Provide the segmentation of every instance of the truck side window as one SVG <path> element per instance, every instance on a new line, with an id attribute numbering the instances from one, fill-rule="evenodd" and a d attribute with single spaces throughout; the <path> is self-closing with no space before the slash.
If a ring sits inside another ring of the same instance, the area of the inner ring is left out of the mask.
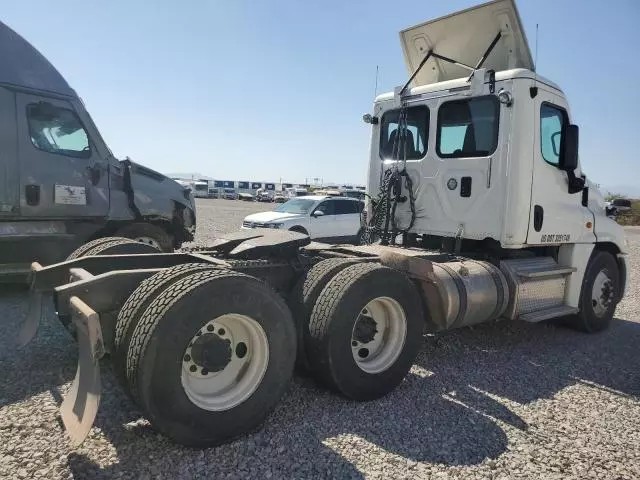
<path id="1" fill-rule="evenodd" d="M 394 110 L 388 111 L 383 114 L 381 123 L 380 154 L 381 158 L 386 159 L 401 159 L 416 160 L 424 157 L 427 150 L 429 123 L 429 109 L 425 106 L 410 107 L 406 109 L 407 119 L 407 128 L 406 145 L 400 145 L 398 133 L 398 126 L 400 110 Z"/>
<path id="2" fill-rule="evenodd" d="M 469 99 L 450 101 L 442 104 L 439 109 L 438 116 L 437 138 L 436 142 L 438 155 L 443 158 L 481 157 L 491 155 L 497 147 L 498 137 L 499 104 L 495 96 L 486 96 Z"/>
<path id="3" fill-rule="evenodd" d="M 566 113 L 561 109 L 546 103 L 541 104 L 540 119 L 540 134 L 541 152 L 544 160 L 548 163 L 555 166 L 559 166 L 559 155 L 562 136 L 563 126 L 566 122 Z"/>
<path id="4" fill-rule="evenodd" d="M 31 141 L 36 148 L 50 153 L 82 158 L 89 158 L 91 154 L 88 135 L 77 116 L 72 110 L 58 107 L 50 104 L 41 102 L 27 105 L 27 119 Z"/>

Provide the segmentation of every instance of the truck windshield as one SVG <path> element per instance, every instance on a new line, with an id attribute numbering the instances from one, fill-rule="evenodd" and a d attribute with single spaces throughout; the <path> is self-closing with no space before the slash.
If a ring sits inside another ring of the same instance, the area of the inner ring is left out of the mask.
<path id="1" fill-rule="evenodd" d="M 204 184 L 196 184 L 195 186 L 195 190 L 200 191 L 207 191 L 208 189 L 208 185 Z"/>
<path id="2" fill-rule="evenodd" d="M 315 202 L 314 200 L 302 199 L 293 199 L 284 203 L 275 209 L 274 211 L 281 213 L 304 214 L 308 213 L 311 209 Z"/>

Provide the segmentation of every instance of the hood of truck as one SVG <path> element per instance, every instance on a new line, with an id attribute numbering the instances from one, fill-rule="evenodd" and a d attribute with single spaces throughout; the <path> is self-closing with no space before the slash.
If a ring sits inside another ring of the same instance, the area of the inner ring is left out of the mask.
<path id="1" fill-rule="evenodd" d="M 189 208 L 195 211 L 195 207 L 190 189 L 182 185 L 176 181 L 152 169 L 127 159 L 120 162 L 124 167 L 128 167 L 131 177 L 131 184 L 133 191 L 135 202 L 143 215 L 145 215 L 144 210 L 149 211 L 146 215 L 153 215 L 155 210 L 168 201 L 172 201 Z M 166 211 L 166 205 L 161 208 Z"/>
<path id="2" fill-rule="evenodd" d="M 401 31 L 400 37 L 406 65 L 409 75 L 413 74 L 425 57 L 429 50 L 474 68 L 499 32 L 501 37 L 481 67 L 498 71 L 518 68 L 535 69 L 529 46 L 514 0 L 497 0 L 430 21 Z M 431 57 L 421 69 L 412 83 L 415 87 L 469 76 L 471 72 L 465 68 Z"/>
<path id="3" fill-rule="evenodd" d="M 594 232 L 599 243 L 608 242 L 616 244 L 622 253 L 627 252 L 627 245 L 625 232 L 623 227 L 617 223 L 614 219 L 607 217 L 606 212 L 606 202 L 597 185 L 592 182 L 587 177 L 586 184 L 588 188 L 588 208 L 593 213 L 594 219 Z"/>

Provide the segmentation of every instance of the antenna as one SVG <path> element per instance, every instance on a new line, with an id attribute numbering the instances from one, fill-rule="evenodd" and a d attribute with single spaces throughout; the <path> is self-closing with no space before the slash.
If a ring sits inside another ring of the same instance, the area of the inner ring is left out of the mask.
<path id="1" fill-rule="evenodd" d="M 379 67 L 380 66 L 376 65 L 375 86 L 374 93 L 374 100 L 377 96 L 378 78 L 379 68 Z"/>
<path id="2" fill-rule="evenodd" d="M 535 52 L 534 69 L 534 73 L 537 73 L 538 61 L 538 34 L 539 26 L 540 25 L 536 24 L 536 29 L 535 48 Z"/>

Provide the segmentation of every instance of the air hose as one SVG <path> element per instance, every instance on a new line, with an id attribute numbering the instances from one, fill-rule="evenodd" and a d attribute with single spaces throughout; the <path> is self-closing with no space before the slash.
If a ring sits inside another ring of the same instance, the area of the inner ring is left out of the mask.
<path id="1" fill-rule="evenodd" d="M 416 215 L 413 182 L 406 168 L 407 124 L 407 116 L 406 107 L 403 105 L 399 112 L 397 131 L 394 141 L 391 160 L 395 160 L 392 167 L 382 171 L 379 190 L 376 197 L 370 197 L 372 215 L 366 222 L 360 243 L 371 244 L 379 239 L 382 245 L 394 244 L 398 235 L 409 232 L 415 222 Z M 403 203 L 409 201 L 411 216 L 409 224 L 405 226 L 397 225 L 396 210 L 399 203 Z M 403 195 L 403 185 L 407 192 L 407 196 Z M 401 160 L 403 169 L 398 168 Z M 399 159 L 402 153 L 402 160 Z"/>

